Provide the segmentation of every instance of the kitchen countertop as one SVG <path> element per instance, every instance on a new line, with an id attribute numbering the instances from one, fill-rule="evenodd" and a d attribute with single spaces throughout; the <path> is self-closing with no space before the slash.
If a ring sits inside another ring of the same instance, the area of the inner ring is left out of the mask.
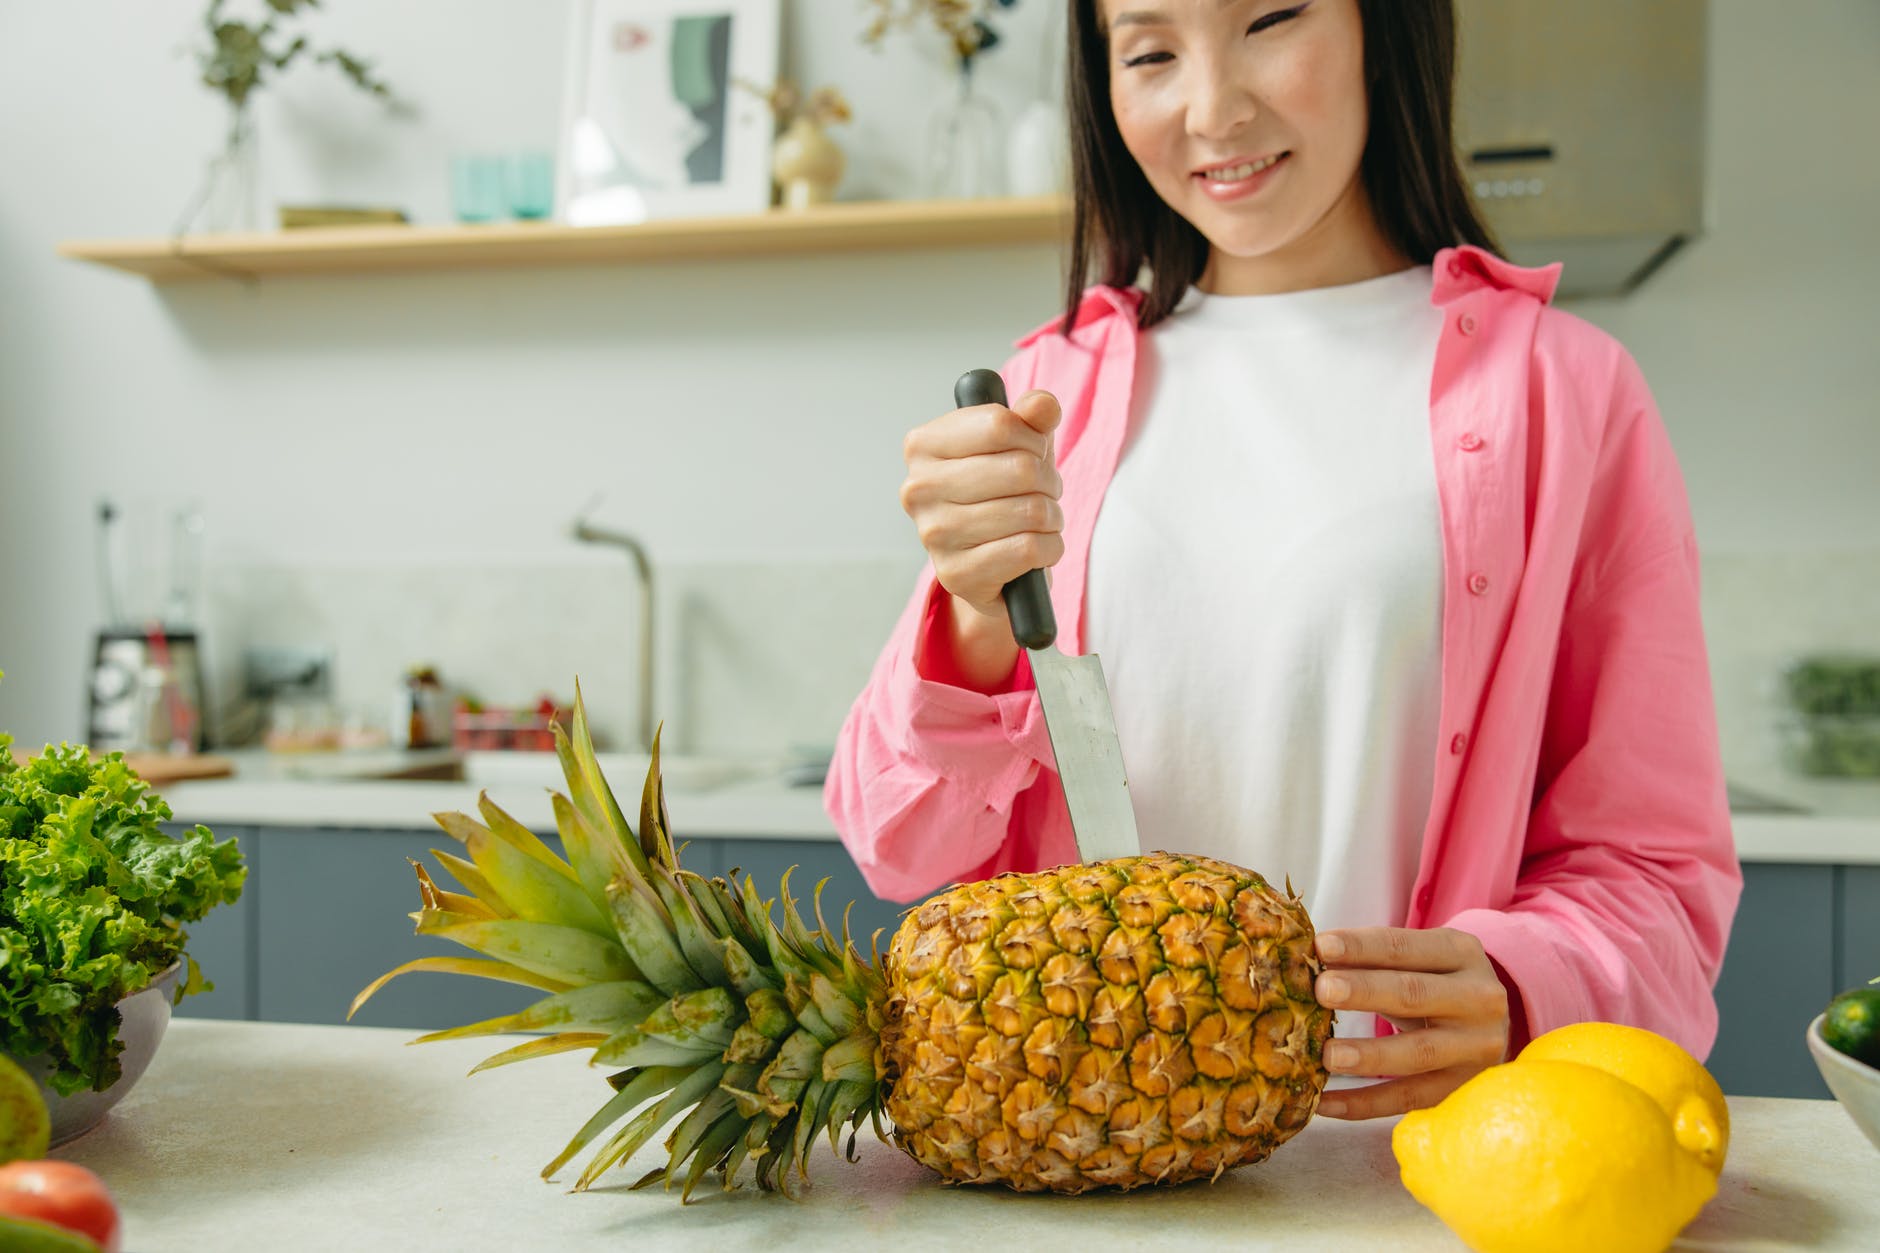
<path id="1" fill-rule="evenodd" d="M 471 783 L 419 781 L 248 781 L 237 779 L 177 783 L 163 793 L 179 821 L 206 824 L 308 827 L 346 827 L 397 830 L 436 830 L 432 813 L 454 811 L 476 814 L 479 788 Z M 678 835 L 696 838 L 727 837 L 836 840 L 836 834 L 823 808 L 820 787 L 792 787 L 776 780 L 752 780 L 699 793 L 666 787 L 667 806 Z M 491 800 L 536 832 L 549 833 L 556 830 L 547 790 L 525 785 L 492 785 L 487 790 Z M 628 789 L 615 780 L 615 793 L 637 826 L 639 782 Z"/>
<path id="2" fill-rule="evenodd" d="M 471 783 L 357 777 L 367 770 L 384 773 L 401 766 L 420 768 L 451 763 L 453 754 L 441 751 L 403 756 L 334 754 L 326 761 L 271 761 L 265 753 L 232 754 L 238 770 L 234 778 L 177 783 L 163 791 L 179 821 L 204 824 L 430 830 L 435 811 L 475 811 L 479 787 Z M 1739 811 L 1732 816 L 1739 858 L 1746 862 L 1880 865 L 1880 781 L 1814 780 L 1774 774 L 1749 781 L 1746 804 L 1774 812 Z M 695 792 L 667 784 L 668 809 L 682 836 L 831 840 L 838 838 L 822 806 L 821 786 L 792 786 L 773 768 L 735 783 Z M 546 833 L 555 829 L 546 788 L 501 782 L 488 788 L 491 799 L 531 828 Z M 637 796 L 641 779 L 612 779 L 616 789 Z"/>
<path id="3" fill-rule="evenodd" d="M 547 1184 L 537 1174 L 609 1093 L 603 1074 L 570 1053 L 465 1076 L 471 1064 L 523 1037 L 495 1037 L 405 1047 L 415 1031 L 176 1019 L 148 1072 L 98 1129 L 56 1153 L 99 1172 L 118 1199 L 130 1253 L 447 1248 L 451 1250 L 789 1248 L 853 1245 L 931 1250 L 1049 1247 L 1244 1249 L 1463 1251 L 1464 1245 L 1401 1187 L 1388 1142 L 1392 1123 L 1316 1120 L 1265 1163 L 1228 1174 L 1216 1183 L 1064 1198 L 942 1187 L 927 1170 L 865 1133 L 855 1163 L 842 1162 L 823 1141 L 810 1159 L 812 1184 L 799 1204 L 746 1187 L 729 1195 L 703 1184 L 689 1207 L 659 1188 L 630 1193 L 625 1186 L 664 1160 L 655 1143 L 605 1177 L 616 1182 L 579 1195 L 566 1193 L 587 1153 Z M 1880 1157 L 1833 1101 L 1732 1098 L 1733 1144 L 1717 1195 L 1675 1248 L 1870 1250 L 1880 1225 Z"/>
<path id="4" fill-rule="evenodd" d="M 460 811 L 475 814 L 481 786 L 473 782 L 361 777 L 450 765 L 457 756 L 446 749 L 405 754 L 392 753 L 304 755 L 279 758 L 263 753 L 231 753 L 237 773 L 231 778 L 181 782 L 162 790 L 178 822 L 311 828 L 332 827 L 435 831 L 434 812 Z M 705 790 L 691 791 L 666 783 L 667 804 L 677 830 L 685 836 L 833 840 L 838 838 L 823 809 L 821 786 L 791 786 L 776 763 L 753 763 L 753 776 Z M 556 830 L 548 788 L 531 783 L 493 782 L 486 787 L 491 800 L 532 829 L 545 834 Z M 631 816 L 636 815 L 643 776 L 608 779 Z"/>

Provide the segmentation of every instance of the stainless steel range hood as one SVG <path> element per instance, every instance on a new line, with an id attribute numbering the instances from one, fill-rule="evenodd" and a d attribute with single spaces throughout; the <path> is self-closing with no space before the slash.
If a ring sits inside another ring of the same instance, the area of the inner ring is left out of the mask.
<path id="1" fill-rule="evenodd" d="M 1631 291 L 1680 246 L 1701 233 L 1703 222 L 1706 0 L 1460 0 L 1456 129 L 1463 170 L 1479 206 L 1510 258 L 1521 264 L 1565 263 L 1559 295 L 1610 295 Z"/>

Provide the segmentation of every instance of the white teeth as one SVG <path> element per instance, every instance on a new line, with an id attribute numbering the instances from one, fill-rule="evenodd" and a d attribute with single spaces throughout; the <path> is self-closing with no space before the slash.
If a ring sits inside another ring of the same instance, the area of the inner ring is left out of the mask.
<path id="1" fill-rule="evenodd" d="M 1285 154 L 1279 154 L 1268 158 L 1233 166 L 1206 171 L 1203 176 L 1213 183 L 1229 183 L 1241 181 L 1274 165 Z"/>

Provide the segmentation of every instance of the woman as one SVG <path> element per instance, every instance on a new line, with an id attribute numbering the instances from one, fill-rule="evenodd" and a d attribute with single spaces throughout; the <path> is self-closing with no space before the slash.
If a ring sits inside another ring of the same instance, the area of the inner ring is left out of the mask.
<path id="1" fill-rule="evenodd" d="M 953 410 L 909 433 L 901 498 L 932 561 L 842 733 L 825 796 L 830 815 L 877 892 L 913 900 L 947 883 L 1077 860 L 1044 724 L 998 593 L 1028 568 L 1049 567 L 1062 649 L 1103 655 L 1144 846 L 1208 854 L 1294 881 L 1319 927 L 1319 998 L 1341 1014 L 1324 1062 L 1340 1080 L 1319 1112 L 1362 1119 L 1429 1105 L 1541 1032 L 1575 1020 L 1629 1021 L 1706 1055 L 1717 1029 L 1713 987 L 1738 890 L 1699 613 L 1697 557 L 1683 482 L 1646 385 L 1626 351 L 1598 329 L 1548 306 L 1559 269 L 1523 270 L 1498 258 L 1464 191 L 1450 136 L 1455 23 L 1449 0 L 1072 0 L 1070 79 L 1078 225 L 1067 314 L 1025 338 L 1002 372 L 1014 404 Z"/>

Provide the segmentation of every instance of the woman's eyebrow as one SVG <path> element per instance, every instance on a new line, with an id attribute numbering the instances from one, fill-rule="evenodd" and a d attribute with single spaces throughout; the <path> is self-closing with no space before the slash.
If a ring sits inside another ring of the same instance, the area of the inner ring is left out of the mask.
<path id="1" fill-rule="evenodd" d="M 1110 30 L 1125 26 L 1148 26 L 1168 23 L 1168 16 L 1158 11 L 1144 10 L 1122 12 L 1114 16 L 1108 23 Z"/>
<path id="2" fill-rule="evenodd" d="M 1123 26 L 1147 26 L 1168 24 L 1170 20 L 1167 14 L 1159 10 L 1133 10 L 1117 14 L 1108 21 L 1107 28 L 1112 29 Z M 1217 8 L 1224 9 L 1231 7 L 1241 0 L 1218 0 Z"/>

